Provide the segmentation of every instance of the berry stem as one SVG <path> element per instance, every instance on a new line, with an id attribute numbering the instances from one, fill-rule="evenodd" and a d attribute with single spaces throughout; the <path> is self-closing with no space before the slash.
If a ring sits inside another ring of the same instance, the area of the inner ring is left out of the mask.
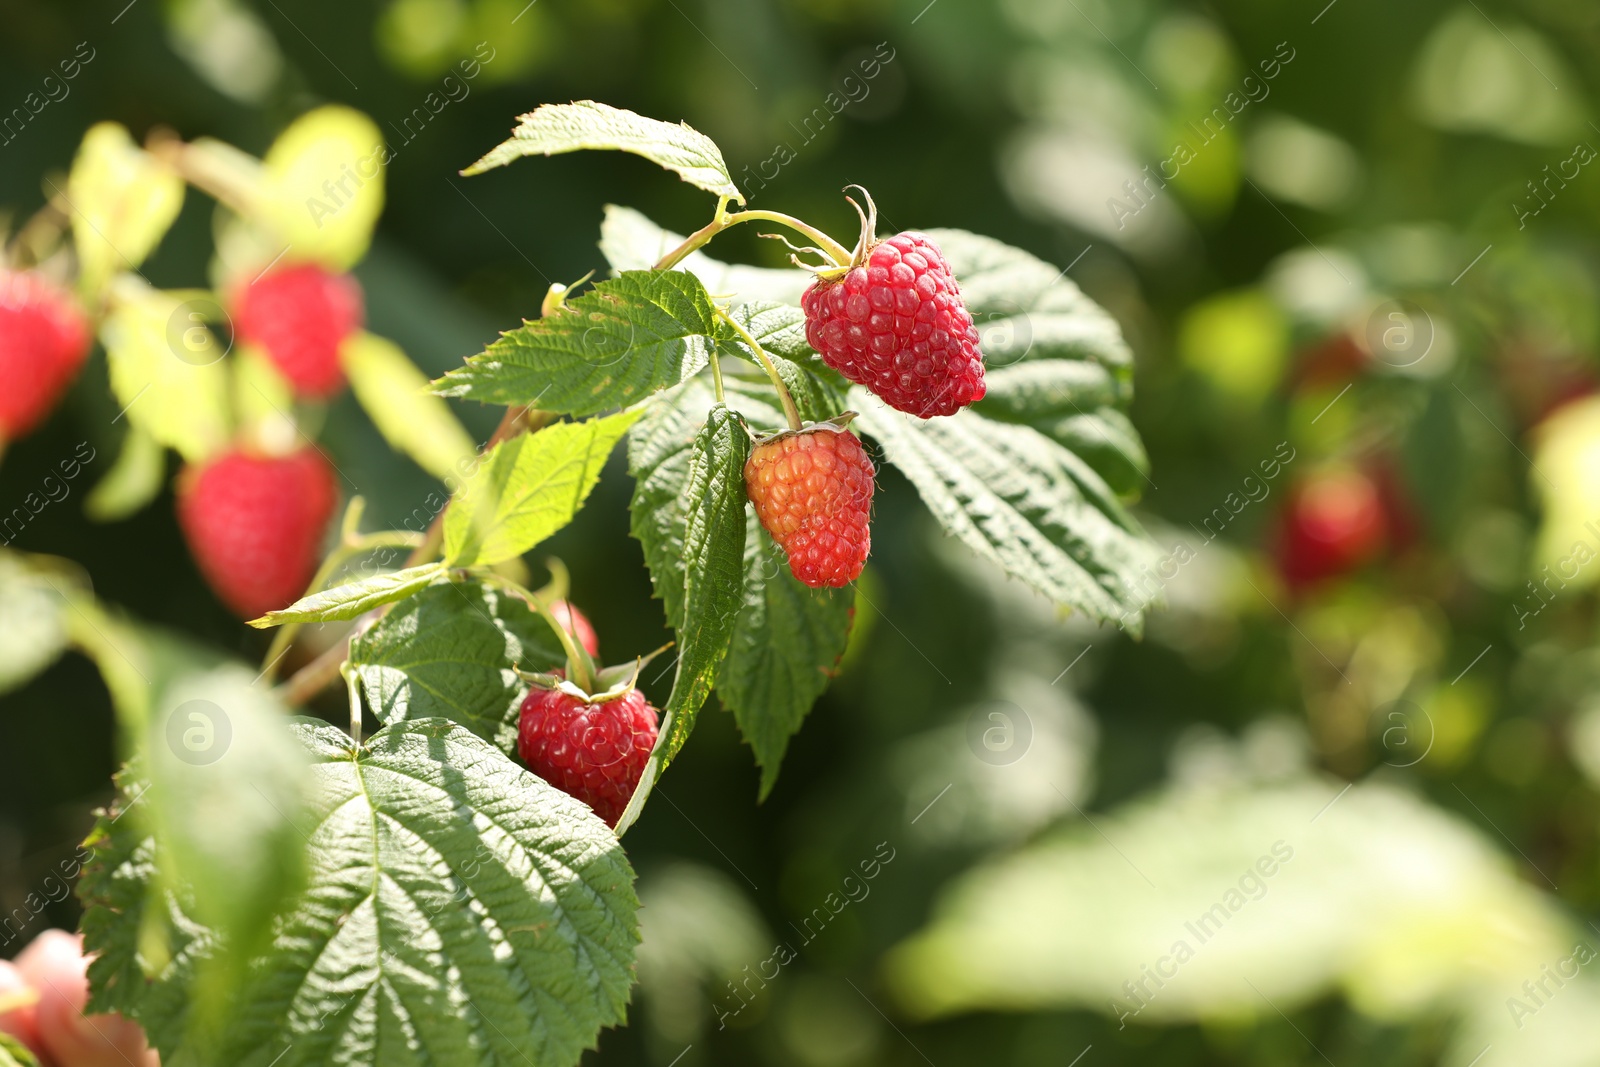
<path id="1" fill-rule="evenodd" d="M 718 404 L 725 404 L 724 384 L 717 352 L 713 344 L 709 352 L 709 360 L 713 377 L 715 397 Z"/>
<path id="2" fill-rule="evenodd" d="M 803 423 L 791 394 L 776 368 L 757 340 L 724 309 L 719 307 L 718 315 L 733 328 L 751 350 L 773 383 L 779 395 L 790 430 L 798 431 L 803 427 Z M 718 400 L 722 400 L 720 376 L 717 384 Z"/>
<path id="3" fill-rule="evenodd" d="M 542 593 L 533 593 L 510 578 L 491 572 L 481 575 L 485 581 L 501 587 L 521 599 L 531 607 L 547 622 L 555 633 L 567 658 L 568 678 L 586 693 L 595 693 L 597 669 L 587 651 L 568 629 L 557 620 L 550 609 L 553 600 Z"/>
<path id="4" fill-rule="evenodd" d="M 340 673 L 345 680 L 350 710 L 350 723 L 349 732 L 356 745 L 360 745 L 362 738 L 362 708 L 360 692 L 355 671 L 347 660 L 340 668 Z"/>
<path id="5" fill-rule="evenodd" d="M 363 535 L 357 529 L 365 504 L 363 497 L 352 497 L 343 521 L 340 542 L 326 558 L 312 579 L 304 595 L 310 596 L 326 588 L 339 568 L 352 559 L 367 552 L 384 548 L 417 548 L 423 543 L 423 535 L 409 531 L 387 531 Z M 270 683 L 273 679 L 279 662 L 300 631 L 301 624 L 291 623 L 278 628 L 264 656 L 261 679 Z"/>
<path id="6" fill-rule="evenodd" d="M 692 234 L 655 264 L 655 269 L 668 269 L 675 266 L 690 254 L 707 244 L 719 233 L 735 225 L 755 221 L 767 221 L 788 227 L 812 240 L 839 266 L 847 266 L 852 260 L 852 252 L 818 229 L 792 216 L 772 211 L 754 209 L 730 213 L 726 211 L 727 199 L 723 198 L 719 203 L 715 216 L 712 221 Z"/>

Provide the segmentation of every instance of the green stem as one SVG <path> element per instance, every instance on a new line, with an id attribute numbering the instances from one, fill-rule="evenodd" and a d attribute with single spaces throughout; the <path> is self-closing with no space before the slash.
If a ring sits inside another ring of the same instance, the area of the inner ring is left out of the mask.
<path id="1" fill-rule="evenodd" d="M 675 266 L 690 254 L 704 246 L 720 232 L 735 225 L 753 221 L 767 221 L 788 227 L 812 240 L 839 266 L 846 266 L 852 261 L 853 253 L 820 230 L 792 216 L 772 211 L 754 209 L 727 214 L 725 199 L 719 203 L 716 215 L 711 222 L 687 238 L 679 246 L 668 253 L 655 265 L 655 269 L 668 269 Z"/>
<path id="2" fill-rule="evenodd" d="M 570 631 L 557 620 L 550 610 L 550 598 L 531 592 L 510 578 L 491 572 L 480 575 L 484 580 L 503 588 L 520 598 L 544 618 L 556 635 L 567 657 L 569 679 L 586 693 L 592 694 L 595 690 L 597 670 L 591 657 Z"/>
<path id="3" fill-rule="evenodd" d="M 342 540 L 324 561 L 308 587 L 305 595 L 309 596 L 326 588 L 340 567 L 357 556 L 381 548 L 416 548 L 422 543 L 422 535 L 406 531 L 389 531 L 365 535 L 353 534 L 351 516 L 358 523 L 361 509 L 356 504 L 357 497 L 348 510 Z M 260 680 L 271 683 L 275 676 L 278 663 L 300 632 L 301 624 L 291 623 L 278 628 L 263 660 L 263 667 Z"/>
<path id="4" fill-rule="evenodd" d="M 725 404 L 724 384 L 718 354 L 713 346 L 709 352 L 709 359 L 713 377 L 715 397 L 718 404 Z"/>
<path id="5" fill-rule="evenodd" d="M 718 308 L 718 315 L 730 325 L 752 351 L 774 385 L 779 395 L 789 428 L 796 431 L 802 429 L 803 423 L 792 396 L 773 363 L 755 338 L 724 309 Z M 718 381 L 718 399 L 721 400 L 720 381 Z"/>

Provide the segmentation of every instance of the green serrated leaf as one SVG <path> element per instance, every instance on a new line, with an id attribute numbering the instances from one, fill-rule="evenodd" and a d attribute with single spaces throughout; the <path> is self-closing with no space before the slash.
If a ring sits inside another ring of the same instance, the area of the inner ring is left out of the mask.
<path id="1" fill-rule="evenodd" d="M 1140 632 L 1146 600 L 1137 583 L 1153 567 L 1158 553 L 1103 480 L 1078 457 L 1032 427 L 995 422 L 966 409 L 948 418 L 920 420 L 887 409 L 859 387 L 851 391 L 851 404 L 863 413 L 856 427 L 877 440 L 885 456 L 914 484 L 939 523 L 979 554 L 1061 605 L 1081 610 L 1098 620 L 1115 620 L 1136 634 Z"/>
<path id="2" fill-rule="evenodd" d="M 96 522 L 112 522 L 128 517 L 146 506 L 160 494 L 166 472 L 165 449 L 155 438 L 136 426 L 130 426 L 117 458 L 110 470 L 96 483 L 85 498 L 84 509 L 86 516 Z"/>
<path id="3" fill-rule="evenodd" d="M 636 410 L 576 423 L 559 424 L 531 434 L 522 434 L 494 446 L 457 492 L 444 523 L 444 556 L 450 567 L 489 565 L 519 556 L 568 524 L 578 511 L 593 488 L 615 444 L 641 414 Z"/>
<path id="4" fill-rule="evenodd" d="M 674 631 L 682 626 L 685 518 L 680 506 L 690 464 L 690 451 L 714 397 L 709 384 L 696 378 L 658 396 L 646 408 L 628 437 L 629 473 L 636 480 L 630 508 L 630 532 L 641 544 L 656 597 L 662 600 L 667 623 Z"/>
<path id="5" fill-rule="evenodd" d="M 1118 492 L 1126 496 L 1135 494 L 1148 478 L 1149 464 L 1145 448 L 1124 411 L 1126 390 L 1114 373 L 1102 363 L 1061 359 L 1038 359 L 988 370 L 986 374 L 987 395 L 972 408 L 990 418 L 1032 426 L 1079 455 Z"/>
<path id="6" fill-rule="evenodd" d="M 366 332 L 358 332 L 343 343 L 339 354 L 356 398 L 391 446 L 413 458 L 425 471 L 440 479 L 457 479 L 476 453 L 476 445 L 442 398 L 428 392 L 429 381 L 396 344 Z"/>
<path id="7" fill-rule="evenodd" d="M 564 664 L 565 656 L 549 625 L 518 598 L 475 580 L 433 586 L 399 605 L 376 624 L 351 642 L 350 659 L 371 710 L 383 724 L 432 717 L 447 717 L 510 753 L 515 752 L 518 709 L 529 688 L 515 670 L 546 672 Z"/>
<path id="8" fill-rule="evenodd" d="M 499 404 L 527 404 L 546 411 L 582 416 L 637 403 L 656 391 L 676 384 L 707 365 L 709 346 L 721 327 L 706 289 L 694 276 L 672 271 L 634 271 L 597 283 L 593 290 L 568 301 L 560 311 L 503 334 L 501 338 L 435 383 L 440 394 Z"/>
<path id="9" fill-rule="evenodd" d="M 253 627 L 264 628 L 292 623 L 322 622 L 353 619 L 376 607 L 404 599 L 431 584 L 443 571 L 443 564 L 435 562 L 376 575 L 309 595 L 284 609 L 270 612 L 250 622 Z"/>
<path id="10" fill-rule="evenodd" d="M 733 309 L 730 315 L 744 326 L 767 353 L 790 392 L 803 420 L 823 421 L 844 412 L 848 382 L 824 364 L 805 339 L 804 314 L 799 308 L 764 301 L 747 303 Z M 741 373 L 738 367 L 724 364 L 724 373 L 741 396 L 729 402 L 759 426 L 773 428 L 784 426 L 781 404 L 765 373 Z M 726 340 L 733 351 L 754 363 L 754 357 L 735 333 Z"/>
<path id="11" fill-rule="evenodd" d="M 39 1067 L 39 1062 L 32 1052 L 17 1038 L 5 1032 L 0 1032 L 0 1067 Z"/>
<path id="12" fill-rule="evenodd" d="M 716 687 L 722 702 L 732 713 L 763 771 L 759 795 L 764 799 L 774 786 L 787 744 L 828 684 L 845 650 L 854 614 L 855 586 L 843 589 L 811 589 L 793 577 L 785 557 L 751 512 L 745 548 L 743 604 Z"/>
<path id="13" fill-rule="evenodd" d="M 1004 368 L 1028 360 L 1051 359 L 1086 360 L 1100 363 L 1113 373 L 1123 389 L 1131 388 L 1132 356 L 1113 317 L 1088 298 L 1059 268 L 995 239 L 956 229 L 936 229 L 927 231 L 945 255 L 960 286 L 963 300 L 975 319 L 987 368 Z"/>
<path id="14" fill-rule="evenodd" d="M 586 149 L 619 150 L 638 155 L 678 174 L 682 179 L 706 191 L 744 203 L 717 145 L 708 137 L 683 123 L 675 125 L 587 99 L 567 104 L 548 104 L 520 117 L 512 136 L 461 173 L 469 177 L 529 155 L 551 155 Z"/>
<path id="15" fill-rule="evenodd" d="M 640 542 L 656 596 L 662 600 L 669 627 L 682 627 L 685 517 L 680 505 L 688 473 L 690 452 L 706 413 L 716 401 L 711 384 L 702 375 L 654 398 L 629 434 L 629 471 L 636 483 L 630 508 L 631 534 Z M 756 428 L 774 430 L 785 426 L 781 405 L 768 378 L 749 364 L 723 363 L 727 404 Z M 822 421 L 845 411 L 845 392 L 833 384 L 836 379 L 825 367 L 817 374 L 812 363 L 794 363 L 775 353 L 770 354 L 789 387 L 801 414 L 807 421 Z M 770 338 L 752 328 L 763 348 Z M 735 318 L 746 319 L 742 309 L 735 311 Z M 758 315 L 752 322 L 757 326 L 764 322 Z"/>
<path id="16" fill-rule="evenodd" d="M 167 1062 L 290 1067 L 331 1063 L 508 1067 L 529 1063 L 571 1067 L 603 1028 L 623 1020 L 638 936 L 634 875 L 616 838 L 587 806 L 528 773 L 487 742 L 445 719 L 391 724 L 357 749 L 345 734 L 317 720 L 294 720 L 291 728 L 308 754 L 315 780 L 306 817 L 308 888 L 280 917 L 275 945 L 251 964 L 252 982 L 239 994 L 223 1029 L 192 1031 L 184 1014 L 200 961 L 229 949 L 184 912 L 180 895 L 151 893 L 151 840 L 130 829 L 137 815 L 99 823 L 95 858 L 82 881 L 88 946 L 100 954 L 89 971 L 97 1004 L 113 1005 L 142 1022 Z M 154 921 L 183 949 L 155 969 L 139 954 L 140 928 Z"/>
<path id="17" fill-rule="evenodd" d="M 700 279 L 710 293 L 725 294 L 735 306 L 745 301 L 767 301 L 797 306 L 813 276 L 800 269 L 755 267 L 742 264 L 729 264 L 713 259 L 703 251 L 696 251 L 684 258 L 674 269 L 691 273 Z M 667 253 L 681 244 L 685 236 L 661 228 L 641 213 L 631 208 L 606 205 L 599 248 L 614 271 L 648 270 Z"/>
<path id="18" fill-rule="evenodd" d="M 636 819 L 655 779 L 681 749 L 712 686 L 729 645 L 742 604 L 746 511 L 743 469 L 750 452 L 750 439 L 742 418 L 723 404 L 714 405 L 695 437 L 677 505 L 684 516 L 682 622 L 677 628 L 677 671 L 661 722 L 660 737 L 632 801 L 616 827 L 619 834 Z"/>

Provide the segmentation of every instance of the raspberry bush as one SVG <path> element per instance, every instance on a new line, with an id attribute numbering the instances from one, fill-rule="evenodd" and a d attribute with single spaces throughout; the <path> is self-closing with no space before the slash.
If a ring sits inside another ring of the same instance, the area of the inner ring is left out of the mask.
<path id="1" fill-rule="evenodd" d="M 329 175 L 375 157 L 382 139 L 364 116 L 334 107 L 303 116 L 260 161 L 221 144 L 157 132 L 142 147 L 110 123 L 90 130 L 67 183 L 71 206 L 39 220 L 0 276 L 0 364 L 27 387 L 4 412 L 6 437 L 36 424 L 83 360 L 91 323 L 129 427 L 121 458 L 88 501 L 97 518 L 127 516 L 157 495 L 168 449 L 179 453 L 179 519 L 198 567 L 223 603 L 273 635 L 261 664 L 244 664 L 144 624 L 101 602 L 69 561 L 0 551 L 0 601 L 32 621 L 0 658 L 0 688 L 19 684 L 69 646 L 97 661 L 117 707 L 126 757 L 119 800 L 97 826 L 80 886 L 94 1010 L 138 1021 L 167 1064 L 571 1064 L 626 1012 L 638 931 L 632 871 L 622 844 L 713 693 L 734 717 L 771 791 L 788 744 L 844 655 L 869 546 L 876 475 L 894 466 L 948 533 L 1061 607 L 1137 629 L 1146 605 L 1137 589 L 1156 553 L 1119 499 L 1145 462 L 1127 422 L 1131 361 L 1114 323 L 1054 267 L 989 238 L 949 229 L 876 238 L 871 197 L 853 251 L 805 220 L 746 207 L 716 144 L 692 129 L 586 101 L 538 108 L 465 175 L 536 155 L 605 148 L 643 156 L 716 197 L 709 222 L 689 236 L 668 233 L 629 208 L 608 207 L 600 244 L 611 274 L 591 284 L 551 287 L 536 315 L 431 385 L 395 344 L 363 330 L 361 293 L 347 273 L 364 252 L 383 199 L 380 177 L 329 218 L 303 209 Z M 671 687 L 657 712 L 640 687 L 642 655 L 597 665 L 600 643 L 560 562 L 536 589 L 523 558 L 573 520 L 625 437 L 631 525 L 671 630 Z M 317 437 L 345 384 L 380 434 L 450 490 L 426 532 L 364 529 L 362 499 L 349 496 Z M 192 188 L 217 200 L 219 242 L 212 289 L 160 291 L 138 274 Z M 799 240 L 790 270 L 723 264 L 703 251 L 724 230 L 749 222 Z M 444 398 L 501 406 L 500 428 L 479 450 Z M 347 697 L 348 727 L 296 714 L 323 693 Z M 320 650 L 280 663 L 311 634 Z"/>

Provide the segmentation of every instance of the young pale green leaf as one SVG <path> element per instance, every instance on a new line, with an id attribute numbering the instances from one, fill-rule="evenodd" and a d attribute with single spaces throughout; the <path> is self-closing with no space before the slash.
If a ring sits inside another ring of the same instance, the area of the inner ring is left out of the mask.
<path id="1" fill-rule="evenodd" d="M 38 1060 L 27 1046 L 8 1033 L 0 1032 L 0 1067 L 39 1067 Z"/>
<path id="2" fill-rule="evenodd" d="M 585 99 L 568 104 L 548 104 L 520 117 L 511 137 L 460 173 L 470 177 L 526 156 L 551 155 L 587 149 L 619 150 L 638 155 L 678 174 L 684 180 L 711 193 L 744 203 L 716 143 L 684 122 L 676 125 Z"/>
<path id="3" fill-rule="evenodd" d="M 261 186 L 264 198 L 262 215 L 281 241 L 293 248 L 296 259 L 310 259 L 336 270 L 346 270 L 364 256 L 384 203 L 384 173 L 391 154 L 377 125 L 367 115 L 346 106 L 334 105 L 313 109 L 295 120 L 274 140 L 263 161 Z"/>
<path id="4" fill-rule="evenodd" d="M 528 404 L 543 410 L 581 416 L 634 404 L 656 391 L 674 385 L 707 365 L 710 340 L 726 327 L 717 320 L 708 291 L 694 276 L 672 271 L 633 271 L 598 283 L 592 290 L 567 302 L 561 311 L 512 330 L 434 384 L 441 394 L 500 404 Z"/>
<path id="5" fill-rule="evenodd" d="M 750 440 L 742 418 L 723 404 L 714 405 L 693 441 L 678 504 L 684 523 L 682 550 L 684 581 L 681 596 L 682 614 L 677 630 L 677 671 L 661 724 L 660 737 L 633 798 L 617 826 L 619 834 L 636 819 L 654 782 L 685 743 L 699 710 L 711 690 L 733 634 L 743 601 L 746 510 L 743 468 L 750 451 Z"/>
<path id="6" fill-rule="evenodd" d="M 126 419 L 160 443 L 178 450 L 189 462 L 201 462 L 226 442 L 230 431 L 227 400 L 228 378 L 222 360 L 226 352 L 213 335 L 198 324 L 196 305 L 203 300 L 214 306 L 211 298 L 152 290 L 136 279 L 130 282 L 101 328 L 101 338 L 106 348 L 112 389 Z"/>
<path id="7" fill-rule="evenodd" d="M 112 522 L 128 517 L 145 507 L 159 495 L 166 477 L 165 448 L 153 437 L 139 427 L 130 425 L 115 463 L 86 495 L 83 512 L 94 522 Z"/>
<path id="8" fill-rule="evenodd" d="M 383 724 L 433 717 L 447 717 L 510 753 L 515 751 L 518 710 L 528 688 L 515 671 L 547 672 L 564 664 L 564 654 L 548 623 L 536 615 L 522 600 L 476 580 L 436 585 L 403 602 L 351 642 L 350 660 L 370 708 Z"/>
<path id="9" fill-rule="evenodd" d="M 99 953 L 89 975 L 97 1005 L 114 1006 L 144 1023 L 165 1061 L 288 1067 L 330 1063 L 383 1063 L 403 1067 L 510 1067 L 525 1063 L 571 1067 L 605 1027 L 623 1020 L 638 937 L 633 873 L 613 833 L 581 802 L 545 784 L 466 729 L 441 718 L 391 724 L 357 749 L 345 734 L 317 720 L 296 720 L 292 727 L 309 756 L 315 781 L 302 825 L 307 837 L 307 890 L 279 916 L 275 944 L 251 963 L 253 982 L 236 998 L 224 1029 L 197 1033 L 184 1016 L 200 962 L 229 948 L 184 913 L 179 895 L 162 893 L 155 916 L 149 910 L 152 865 L 164 862 L 162 849 L 131 828 L 138 815 L 100 822 L 94 859 L 82 882 L 89 948 Z M 164 967 L 151 967 L 138 948 L 153 922 L 177 949 Z"/>
<path id="10" fill-rule="evenodd" d="M 774 302 L 797 306 L 813 277 L 803 270 L 786 268 L 766 268 L 724 263 L 712 258 L 703 251 L 696 251 L 684 258 L 675 269 L 693 274 L 700 279 L 710 293 L 729 294 L 734 306 L 747 301 Z M 614 271 L 621 272 L 650 269 L 668 252 L 682 243 L 684 236 L 661 228 L 641 213 L 631 208 L 607 205 L 603 219 L 600 250 Z"/>
<path id="11" fill-rule="evenodd" d="M 449 567 L 491 565 L 520 555 L 570 523 L 596 483 L 615 444 L 639 416 L 640 412 L 624 412 L 606 417 L 551 426 L 536 433 L 522 434 L 502 442 L 489 452 L 457 492 L 444 523 L 444 556 Z"/>
<path id="12" fill-rule="evenodd" d="M 476 445 L 442 398 L 428 392 L 429 381 L 394 343 L 366 332 L 358 332 L 341 346 L 340 357 L 356 397 L 386 440 L 438 479 L 456 479 L 467 469 L 476 453 Z"/>
<path id="13" fill-rule="evenodd" d="M 80 145 L 67 181 L 67 193 L 72 212 L 72 229 L 82 274 L 82 286 L 86 292 L 96 292 L 118 272 L 135 270 L 151 253 L 177 217 L 184 198 L 185 184 L 175 171 L 139 147 L 121 124 L 102 121 L 89 129 Z"/>
<path id="14" fill-rule="evenodd" d="M 285 609 L 270 612 L 258 619 L 250 620 L 250 626 L 265 628 L 292 623 L 322 622 L 353 619 L 376 607 L 405 599 L 432 583 L 443 571 L 443 565 L 436 562 L 379 574 L 309 595 Z"/>
<path id="15" fill-rule="evenodd" d="M 69 602 L 56 587 L 55 583 L 67 584 L 66 576 L 52 576 L 29 565 L 27 557 L 0 548 L 0 694 L 19 688 L 53 663 L 67 647 L 70 635 L 68 618 Z"/>
<path id="16" fill-rule="evenodd" d="M 942 526 L 978 553 L 1059 604 L 1081 610 L 1098 620 L 1115 620 L 1133 632 L 1139 632 L 1148 598 L 1139 587 L 1156 562 L 1156 550 L 1101 478 L 1078 457 L 1032 427 L 996 422 L 966 410 L 946 419 L 919 420 L 888 410 L 857 386 L 851 393 L 852 406 L 863 413 L 856 426 L 877 440 L 886 458 L 908 477 Z"/>
<path id="17" fill-rule="evenodd" d="M 743 604 L 716 686 L 721 702 L 732 712 L 762 771 L 760 795 L 764 799 L 776 781 L 787 744 L 829 682 L 845 649 L 854 615 L 855 589 L 811 589 L 793 577 L 784 556 L 751 512 L 745 550 Z"/>

